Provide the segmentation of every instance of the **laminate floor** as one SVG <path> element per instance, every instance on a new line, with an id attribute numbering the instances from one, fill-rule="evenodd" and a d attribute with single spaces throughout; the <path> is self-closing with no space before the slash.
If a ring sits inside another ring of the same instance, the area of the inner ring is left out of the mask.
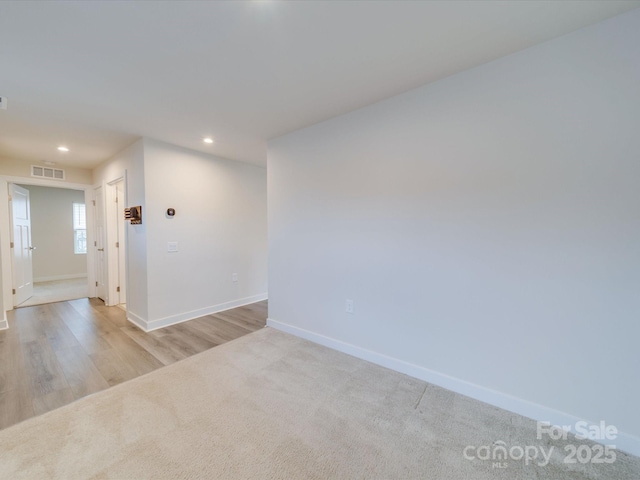
<path id="1" fill-rule="evenodd" d="M 7 313 L 9 329 L 0 332 L 0 429 L 67 404 L 79 398 L 105 389 L 252 332 L 265 326 L 267 315 L 267 301 L 251 304 L 146 333 L 127 321 L 124 310 L 116 307 L 106 307 L 101 300 L 84 298 L 75 300 L 16 309 Z"/>

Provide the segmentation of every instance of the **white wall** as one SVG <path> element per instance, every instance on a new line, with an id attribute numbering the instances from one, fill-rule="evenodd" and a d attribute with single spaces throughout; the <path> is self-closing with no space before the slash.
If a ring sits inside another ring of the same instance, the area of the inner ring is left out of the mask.
<path id="1" fill-rule="evenodd" d="M 266 169 L 251 165 L 223 159 L 149 139 L 143 138 L 94 171 L 94 183 L 101 184 L 117 179 L 126 171 L 127 206 L 143 205 L 143 224 L 127 226 L 128 291 L 127 304 L 129 319 L 148 330 L 266 298 L 267 282 Z M 167 252 L 167 242 L 178 242 L 178 253 Z M 176 210 L 176 216 L 170 219 L 165 212 L 170 206 Z M 238 273 L 238 282 L 232 282 L 232 273 Z"/>
<path id="2" fill-rule="evenodd" d="M 21 185 L 30 191 L 32 239 L 32 244 L 37 248 L 33 253 L 33 272 L 34 282 L 68 278 L 87 277 L 87 254 L 74 254 L 74 236 L 72 207 L 73 203 L 85 203 L 85 196 L 84 191 L 37 186 L 31 185 Z"/>
<path id="3" fill-rule="evenodd" d="M 269 324 L 411 373 L 535 418 L 603 420 L 625 432 L 617 444 L 640 455 L 640 385 L 637 378 L 640 361 L 640 187 L 640 87 L 640 10 L 636 11 L 269 142 L 268 159 L 269 218 Z M 346 298 L 355 300 L 355 314 L 345 314 Z"/>
<path id="4" fill-rule="evenodd" d="M 8 200 L 9 192 L 7 182 L 0 178 L 0 225 L 4 226 L 0 231 L 0 307 L 2 311 L 2 315 L 0 318 L 0 330 L 8 328 L 6 313 L 9 309 L 13 308 L 12 283 L 11 256 L 12 251 L 10 247 L 11 237 L 9 233 L 10 227 L 9 204 Z M 4 197 L 6 193 L 7 202 L 2 202 Z M 1 234 L 6 230 L 4 235 Z"/>
<path id="5" fill-rule="evenodd" d="M 46 166 L 39 162 L 32 162 L 7 158 L 0 158 L 0 175 L 15 176 L 31 178 L 31 165 L 35 165 Z M 61 165 L 56 165 L 55 168 L 59 168 L 65 170 L 65 182 L 84 184 L 91 184 L 92 172 L 90 169 L 86 169 Z"/>
<path id="6" fill-rule="evenodd" d="M 93 181 L 96 186 L 103 186 L 102 190 L 104 194 L 105 184 L 125 177 L 126 187 L 126 206 L 143 205 L 143 215 L 146 209 L 145 198 L 144 153 L 144 141 L 140 139 L 117 154 L 93 170 Z M 147 264 L 147 226 L 144 221 L 141 225 L 128 225 L 126 233 L 127 263 L 127 313 L 131 318 L 140 319 L 146 319 L 148 315 Z"/>
<path id="7" fill-rule="evenodd" d="M 253 301 L 266 298 L 267 278 L 266 170 L 249 164 L 223 159 L 149 139 L 144 139 L 146 210 L 142 211 L 148 234 L 147 264 L 149 297 L 148 328 Z M 170 254 L 167 250 L 167 242 L 178 242 L 178 252 Z M 176 214 L 172 219 L 165 214 L 169 207 L 176 209 Z M 232 282 L 232 273 L 238 273 L 238 282 Z"/>

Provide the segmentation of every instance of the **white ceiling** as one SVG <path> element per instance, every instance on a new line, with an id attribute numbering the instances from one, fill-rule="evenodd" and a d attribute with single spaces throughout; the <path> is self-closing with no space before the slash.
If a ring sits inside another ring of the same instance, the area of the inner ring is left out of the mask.
<path id="1" fill-rule="evenodd" d="M 30 161 L 55 161 L 62 165 L 92 168 L 142 135 L 232 159 L 265 165 L 267 140 L 500 57 L 640 6 L 640 1 L 473 1 L 336 1 L 122 2 L 100 1 L 70 2 L 0 2 L 0 96 L 8 97 L 8 111 L 0 111 L 0 156 Z M 205 145 L 201 139 L 209 134 L 216 139 L 214 145 Z M 65 155 L 55 150 L 62 143 L 72 150 Z"/>

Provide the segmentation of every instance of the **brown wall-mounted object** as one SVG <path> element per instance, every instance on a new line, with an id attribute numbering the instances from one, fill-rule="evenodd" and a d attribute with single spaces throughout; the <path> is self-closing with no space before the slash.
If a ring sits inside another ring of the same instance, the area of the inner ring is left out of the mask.
<path id="1" fill-rule="evenodd" d="M 125 219 L 130 221 L 132 225 L 142 224 L 142 207 L 140 206 L 131 207 L 125 208 Z"/>

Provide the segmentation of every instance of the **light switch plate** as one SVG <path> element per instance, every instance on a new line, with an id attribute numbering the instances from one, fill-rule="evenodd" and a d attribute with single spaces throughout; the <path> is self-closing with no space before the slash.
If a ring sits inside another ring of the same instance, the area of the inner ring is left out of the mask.
<path id="1" fill-rule="evenodd" d="M 346 313 L 353 314 L 354 312 L 354 301 L 351 299 L 347 299 L 346 301 L 346 305 L 345 309 Z"/>
<path id="2" fill-rule="evenodd" d="M 170 252 L 178 252 L 178 243 L 176 242 L 168 242 L 167 245 L 167 251 Z"/>

